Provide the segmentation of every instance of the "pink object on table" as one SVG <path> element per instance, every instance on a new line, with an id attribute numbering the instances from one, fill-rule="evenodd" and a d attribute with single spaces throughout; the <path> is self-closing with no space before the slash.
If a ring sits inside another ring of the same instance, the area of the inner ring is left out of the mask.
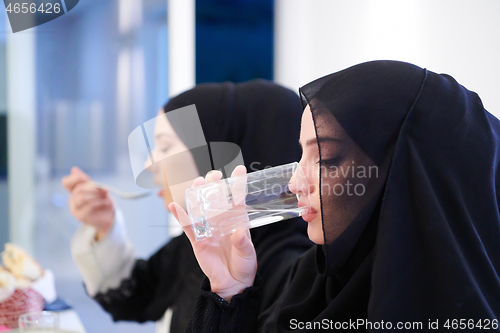
<path id="1" fill-rule="evenodd" d="M 0 332 L 4 332 L 11 331 L 12 329 L 8 327 L 4 326 L 1 326 L 0 324 Z"/>
<path id="2" fill-rule="evenodd" d="M 18 328 L 18 319 L 20 315 L 25 313 L 43 311 L 44 299 L 40 294 L 31 288 L 27 288 L 25 289 L 18 289 L 6 300 L 0 303 L 0 324 L 12 328 Z"/>

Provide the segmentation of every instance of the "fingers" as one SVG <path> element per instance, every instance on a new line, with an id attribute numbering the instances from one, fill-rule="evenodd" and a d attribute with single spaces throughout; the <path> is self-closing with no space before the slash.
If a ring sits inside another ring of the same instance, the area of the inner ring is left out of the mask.
<path id="1" fill-rule="evenodd" d="M 99 197 L 94 194 L 90 193 L 82 193 L 79 195 L 74 195 L 70 200 L 70 207 L 73 209 L 79 209 L 85 205 L 86 204 L 93 201 L 102 201 L 102 198 Z"/>
<path id="2" fill-rule="evenodd" d="M 99 193 L 87 191 L 80 191 L 79 193 L 73 194 L 70 197 L 69 202 L 69 206 L 74 209 L 79 209 L 85 205 L 89 202 L 93 201 L 112 202 L 110 198 L 106 195 L 102 195 Z"/>
<path id="3" fill-rule="evenodd" d="M 77 208 L 70 206 L 70 212 L 80 221 L 98 227 L 95 225 L 96 221 L 92 220 L 95 213 L 108 211 L 110 213 L 114 212 L 113 202 L 109 199 L 94 199 L 92 200 L 86 201 L 83 205 Z M 109 221 L 110 223 L 113 221 Z"/>
<path id="4" fill-rule="evenodd" d="M 171 202 L 168 206 L 168 207 L 170 211 L 173 215 L 175 219 L 179 222 L 178 214 L 175 206 L 175 202 Z"/>
<path id="5" fill-rule="evenodd" d="M 196 241 L 191 225 L 189 218 L 189 217 L 184 211 L 177 203 L 173 202 L 171 203 L 170 203 L 168 207 L 169 209 L 172 213 L 181 226 L 186 235 L 190 241 L 192 243 Z M 186 225 L 182 225 L 187 222 L 188 224 Z M 183 222 L 180 221 L 183 220 Z"/>
<path id="6" fill-rule="evenodd" d="M 191 242 L 195 241 L 194 233 L 191 227 L 191 221 L 189 217 L 185 211 L 179 205 L 174 202 L 171 202 L 168 207 L 174 216 L 183 228 L 186 234 Z M 221 171 L 217 170 L 212 170 L 206 174 L 205 178 L 199 177 L 193 181 L 191 188 L 201 186 L 209 183 L 218 181 L 222 179 L 223 175 Z M 246 175 L 246 166 L 240 165 L 233 170 L 232 177 Z M 244 195 L 246 192 L 246 178 L 242 179 L 243 183 L 240 190 L 235 193 L 242 192 Z M 216 195 L 217 194 L 223 197 L 218 200 L 222 203 L 224 203 L 224 191 L 216 191 Z M 247 244 L 250 243 L 250 247 L 253 252 L 253 245 L 247 236 Z M 244 202 L 245 196 L 243 195 L 237 200 Z M 228 207 L 227 209 L 234 208 L 234 201 L 233 205 Z M 221 214 L 220 212 L 216 212 L 216 216 Z M 214 216 L 210 216 L 210 218 L 214 218 Z M 245 214 L 243 215 L 246 217 L 248 216 Z M 245 245 L 248 247 L 249 245 Z"/>
<path id="7" fill-rule="evenodd" d="M 87 175 L 77 167 L 73 167 L 70 174 L 69 175 L 62 178 L 62 184 L 65 189 L 70 192 L 75 188 L 75 186 L 83 182 L 86 182 L 90 180 L 89 176 Z"/>
<path id="8" fill-rule="evenodd" d="M 97 198 L 108 198 L 108 191 L 97 187 L 93 185 L 93 184 L 89 182 L 84 182 L 86 183 L 81 183 L 76 185 L 71 192 L 70 196 L 70 200 L 77 201 L 86 196 L 91 196 Z"/>
<path id="9" fill-rule="evenodd" d="M 219 180 L 222 176 L 221 172 L 217 170 L 211 170 L 213 171 L 209 171 L 205 177 L 205 178 L 200 176 L 194 180 L 192 186 L 191 184 L 191 188 L 192 188 L 204 185 L 207 183 Z"/>
<path id="10" fill-rule="evenodd" d="M 82 213 L 85 217 L 88 217 L 93 213 L 99 209 L 105 209 L 112 208 L 112 201 L 108 199 L 104 199 L 106 200 L 94 200 L 87 202 L 87 204 L 81 209 Z"/>
<path id="11" fill-rule="evenodd" d="M 187 226 L 181 227 L 186 235 L 190 241 L 191 243 L 196 242 L 196 238 L 195 237 L 194 232 L 191 225 Z"/>
<path id="12" fill-rule="evenodd" d="M 246 167 L 243 165 L 238 165 L 233 171 L 231 175 L 231 177 L 234 177 L 243 175 L 247 173 Z"/>
<path id="13" fill-rule="evenodd" d="M 205 179 L 203 177 L 199 177 L 195 179 L 191 187 L 192 188 L 206 184 L 205 183 Z"/>
<path id="14" fill-rule="evenodd" d="M 73 168 L 72 166 L 71 173 L 87 176 L 88 177 L 81 169 L 76 166 L 74 166 Z"/>
<path id="15" fill-rule="evenodd" d="M 247 175 L 246 167 L 242 165 L 238 165 L 233 171 L 231 177 L 237 177 L 233 184 L 232 193 L 233 196 L 232 201 L 232 205 L 237 206 L 243 204 L 245 200 L 247 192 L 247 180 L 246 173 Z"/>
<path id="16" fill-rule="evenodd" d="M 218 170 L 213 170 L 209 172 L 208 172 L 205 178 L 205 182 L 208 183 L 217 181 L 221 179 L 222 179 L 222 172 Z"/>
<path id="17" fill-rule="evenodd" d="M 239 229 L 231 235 L 231 242 L 235 250 L 237 255 L 241 258 L 245 260 L 253 260 L 255 256 L 255 251 L 253 243 L 252 243 L 249 230 Z"/>
<path id="18" fill-rule="evenodd" d="M 68 202 L 70 208 L 70 212 L 79 220 L 83 222 L 87 222 L 90 215 L 97 209 L 109 209 L 113 210 L 113 202 L 109 197 L 107 191 L 97 188 L 89 182 L 77 184 L 71 192 Z"/>
<path id="19" fill-rule="evenodd" d="M 168 207 L 176 219 L 182 227 L 188 226 L 190 227 L 191 226 L 191 222 L 189 217 L 182 207 L 178 204 L 174 202 L 171 202 Z"/>

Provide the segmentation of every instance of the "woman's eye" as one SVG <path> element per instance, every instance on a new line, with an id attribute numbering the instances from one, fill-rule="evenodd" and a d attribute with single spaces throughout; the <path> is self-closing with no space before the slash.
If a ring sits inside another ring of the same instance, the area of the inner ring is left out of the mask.
<path id="1" fill-rule="evenodd" d="M 340 165 L 341 159 L 340 157 L 335 157 L 333 158 L 323 159 L 319 161 L 318 162 L 318 163 L 322 163 L 326 165 L 333 166 L 337 165 L 336 166 Z"/>
<path id="2" fill-rule="evenodd" d="M 168 146 L 166 147 L 160 148 L 160 152 L 163 153 L 167 153 L 170 149 L 172 147 Z"/>

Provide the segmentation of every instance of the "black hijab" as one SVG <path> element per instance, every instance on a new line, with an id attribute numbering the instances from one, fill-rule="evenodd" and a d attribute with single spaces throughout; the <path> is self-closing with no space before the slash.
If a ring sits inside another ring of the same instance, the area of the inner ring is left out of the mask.
<path id="1" fill-rule="evenodd" d="M 379 180 L 369 184 L 369 197 L 354 218 L 334 215 L 328 194 L 321 194 L 321 208 L 325 245 L 307 253 L 294 268 L 292 278 L 284 295 L 273 310 L 264 316 L 266 331 L 293 331 L 290 320 L 336 324 L 350 323 L 349 326 L 317 326 L 332 328 L 356 329 L 363 331 L 374 329 L 387 330 L 388 321 L 394 330 L 398 322 L 422 323 L 413 330 L 429 330 L 429 323 L 438 320 L 439 329 L 444 331 L 446 322 L 452 327 L 453 319 L 471 319 L 476 325 L 480 319 L 493 330 L 492 319 L 500 319 L 500 218 L 497 193 L 500 140 L 500 121 L 485 110 L 477 94 L 466 89 L 449 76 L 434 73 L 410 64 L 391 61 L 376 61 L 358 65 L 316 80 L 300 89 L 304 107 L 310 105 L 318 139 L 334 119 L 379 169 Z M 320 185 L 330 182 L 320 143 L 319 148 L 321 166 Z M 339 237 L 333 236 L 330 227 L 346 218 L 349 225 Z M 361 325 L 351 325 L 359 319 Z"/>
<path id="2" fill-rule="evenodd" d="M 170 100 L 164 107 L 164 111 L 169 112 L 195 103 L 207 144 L 213 142 L 230 142 L 239 145 L 248 172 L 298 161 L 301 155 L 300 147 L 297 142 L 299 136 L 302 111 L 300 100 L 295 92 L 266 80 L 259 79 L 240 83 L 225 82 L 200 84 Z M 266 283 L 262 305 L 265 309 L 275 300 L 285 281 L 273 278 L 273 276 L 284 276 L 300 253 L 311 247 L 312 243 L 307 238 L 307 225 L 300 217 L 262 227 L 251 229 L 252 240 L 255 246 L 258 260 L 258 271 Z M 291 248 L 296 253 L 288 253 Z"/>
<path id="3" fill-rule="evenodd" d="M 300 100 L 294 92 L 269 81 L 259 79 L 240 83 L 225 82 L 200 84 L 170 100 L 164 107 L 165 113 L 192 104 L 196 105 L 202 128 L 207 142 L 231 142 L 240 146 L 245 164 L 249 172 L 300 160 L 301 153 L 300 148 L 297 143 L 300 131 L 301 107 Z"/>

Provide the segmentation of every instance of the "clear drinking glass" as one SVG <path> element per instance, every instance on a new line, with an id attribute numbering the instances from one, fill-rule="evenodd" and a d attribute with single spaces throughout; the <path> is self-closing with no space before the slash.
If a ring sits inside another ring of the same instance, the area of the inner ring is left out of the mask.
<path id="1" fill-rule="evenodd" d="M 27 333 L 50 333 L 59 332 L 59 315 L 54 312 L 45 311 L 41 312 L 36 312 L 24 314 L 20 316 L 18 321 L 19 327 L 20 332 Z"/>
<path id="2" fill-rule="evenodd" d="M 209 237 L 231 234 L 238 229 L 248 229 L 300 216 L 303 210 L 310 207 L 310 195 L 304 171 L 297 162 L 258 171 L 241 176 L 233 177 L 186 190 L 186 205 L 196 239 L 200 240 Z"/>

